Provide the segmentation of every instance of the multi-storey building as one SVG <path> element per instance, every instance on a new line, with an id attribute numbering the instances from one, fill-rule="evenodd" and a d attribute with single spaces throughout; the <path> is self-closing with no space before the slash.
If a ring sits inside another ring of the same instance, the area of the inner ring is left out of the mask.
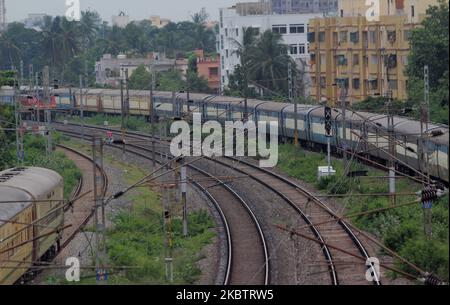
<path id="1" fill-rule="evenodd" d="M 338 0 L 262 0 L 270 3 L 271 11 L 276 14 L 304 13 L 326 13 L 333 14 L 337 12 L 338 6 Z"/>
<path id="2" fill-rule="evenodd" d="M 307 36 L 308 26 L 309 20 L 323 15 L 321 14 L 288 14 L 282 15 L 272 14 L 268 14 L 266 10 L 266 3 L 240 3 L 233 7 L 220 9 L 220 28 L 217 40 L 217 46 L 220 57 L 221 88 L 224 89 L 229 85 L 229 77 L 234 71 L 236 66 L 240 64 L 240 59 L 237 53 L 238 47 L 243 41 L 243 29 L 251 27 L 262 33 L 267 30 L 271 30 L 282 35 L 283 41 L 289 48 L 289 55 L 301 66 L 305 66 L 309 58 Z"/>
<path id="3" fill-rule="evenodd" d="M 310 21 L 308 37 L 310 49 L 311 94 L 318 102 L 326 101 L 333 105 L 342 98 L 341 94 L 346 94 L 346 99 L 350 103 L 363 100 L 370 96 L 377 96 L 392 93 L 393 98 L 402 100 L 406 99 L 407 78 L 405 74 L 410 48 L 410 42 L 411 30 L 419 26 L 427 6 L 423 5 L 414 6 L 413 1 L 389 0 L 380 1 L 386 3 L 386 7 L 380 5 L 380 12 L 388 12 L 387 3 L 397 4 L 389 8 L 390 15 L 382 15 L 377 17 L 378 21 L 371 21 L 367 18 L 365 13 L 368 8 L 363 5 L 357 0 L 340 0 L 340 13 L 343 17 L 316 18 Z M 429 4 L 437 1 L 423 0 Z M 345 86 L 346 90 L 342 90 Z"/>

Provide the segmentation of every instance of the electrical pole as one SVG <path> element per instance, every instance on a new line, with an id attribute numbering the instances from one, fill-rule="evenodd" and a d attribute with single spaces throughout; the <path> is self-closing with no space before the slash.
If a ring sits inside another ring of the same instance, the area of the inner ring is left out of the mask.
<path id="1" fill-rule="evenodd" d="M 80 73 L 79 77 L 80 87 L 80 109 L 81 123 L 82 135 L 82 139 L 84 139 L 84 110 L 83 93 L 83 77 Z"/>
<path id="2" fill-rule="evenodd" d="M 297 85 L 297 75 L 293 75 L 292 63 L 289 59 L 288 68 L 288 81 L 289 95 L 289 99 L 290 103 L 294 102 L 294 144 L 297 148 L 299 145 L 298 122 L 298 114 Z"/>
<path id="3" fill-rule="evenodd" d="M 429 70 L 428 65 L 424 65 L 424 98 L 420 108 L 421 116 L 420 115 L 421 127 L 421 156 L 420 158 L 422 162 L 423 166 L 423 170 L 426 177 L 423 184 L 424 189 L 429 188 L 430 186 L 429 163 L 428 146 L 427 133 L 429 128 L 428 123 L 429 125 Z M 426 237 L 430 240 L 432 233 L 432 200 L 428 200 L 423 203 L 423 210 L 424 232 Z"/>
<path id="4" fill-rule="evenodd" d="M 93 180 L 94 204 L 94 226 L 95 230 L 94 234 L 95 240 L 95 264 L 97 284 L 102 285 L 107 284 L 108 273 L 106 269 L 107 260 L 106 249 L 106 235 L 105 237 L 106 223 L 105 208 L 103 194 L 101 186 L 104 183 L 102 174 L 103 170 L 103 143 L 102 139 L 98 137 L 94 137 L 92 144 L 93 160 Z M 99 214 L 99 208 L 101 213 Z"/>
<path id="5" fill-rule="evenodd" d="M 396 150 L 394 126 L 393 100 L 393 94 L 391 90 L 388 90 L 387 95 L 387 105 L 388 117 L 387 115 L 388 123 L 388 140 L 389 152 L 391 156 L 389 159 L 389 193 L 391 194 L 390 199 L 390 203 L 393 207 L 396 203 L 396 179 L 395 174 L 396 176 L 395 160 Z"/>
<path id="6" fill-rule="evenodd" d="M 50 127 L 51 119 L 50 104 L 49 85 L 50 87 L 49 76 L 49 67 L 45 65 L 43 73 L 43 79 L 44 95 L 43 99 L 44 109 L 45 133 L 46 137 L 46 145 L 47 157 L 51 156 L 52 150 L 52 137 Z"/>
<path id="7" fill-rule="evenodd" d="M 179 186 L 181 187 L 181 200 L 183 207 L 183 236 L 187 237 L 188 235 L 188 221 L 187 200 L 187 175 L 186 171 L 187 171 L 185 164 L 185 160 L 184 157 L 178 160 L 177 161 L 177 167 L 180 167 L 180 182 Z"/>
<path id="8" fill-rule="evenodd" d="M 164 237 L 165 267 L 165 271 L 166 279 L 171 283 L 173 283 L 173 255 L 172 251 L 173 245 L 172 219 L 172 214 L 170 200 L 171 202 L 171 193 L 175 186 L 176 185 L 170 184 L 166 184 L 161 186 L 162 195 L 163 211 L 163 223 Z"/>
<path id="9" fill-rule="evenodd" d="M 328 172 L 328 176 L 331 176 L 331 147 L 332 127 L 332 111 L 330 107 L 326 106 L 324 109 L 325 122 L 325 126 L 327 141 L 327 156 Z"/>
<path id="10" fill-rule="evenodd" d="M 349 170 L 347 152 L 347 130 L 346 109 L 347 107 L 346 102 L 347 92 L 347 88 L 345 83 L 344 83 L 340 85 L 341 88 L 340 99 L 342 119 L 342 123 L 343 137 L 342 141 L 343 147 L 344 170 L 344 175 L 347 176 Z"/>
<path id="11" fill-rule="evenodd" d="M 24 158 L 23 135 L 24 131 L 22 127 L 20 110 L 20 87 L 21 85 L 20 80 L 17 79 L 17 70 L 14 77 L 14 92 L 15 90 L 14 99 L 15 124 L 16 138 L 17 161 L 17 166 L 23 165 Z"/>
<path id="12" fill-rule="evenodd" d="M 155 138 L 155 118 L 154 111 L 155 113 L 154 100 L 154 91 L 155 87 L 156 77 L 154 69 L 154 65 L 152 64 L 150 70 L 151 68 L 151 76 L 150 97 L 150 106 L 149 104 L 150 115 L 152 138 L 152 155 L 153 169 L 157 168 L 156 167 L 156 163 Z"/>
<path id="13" fill-rule="evenodd" d="M 34 70 L 33 64 L 30 64 L 29 67 L 29 93 L 31 96 L 33 89 L 33 68 Z"/>

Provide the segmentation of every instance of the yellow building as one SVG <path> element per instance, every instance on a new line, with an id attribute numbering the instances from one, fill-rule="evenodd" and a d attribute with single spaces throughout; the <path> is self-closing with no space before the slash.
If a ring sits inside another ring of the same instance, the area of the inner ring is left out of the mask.
<path id="1" fill-rule="evenodd" d="M 340 0 L 339 5 L 339 12 L 342 17 L 316 18 L 310 21 L 308 37 L 309 41 L 311 84 L 311 95 L 319 102 L 326 100 L 332 104 L 336 104 L 340 99 L 341 95 L 346 94 L 346 100 L 351 103 L 363 100 L 370 96 L 384 95 L 391 91 L 394 98 L 403 100 L 407 98 L 406 90 L 407 78 L 404 72 L 407 64 L 410 47 L 409 39 L 413 28 L 419 26 L 428 5 L 438 2 L 424 0 L 419 6 L 417 0 L 381 0 L 379 11 L 383 14 L 373 21 L 366 17 L 366 12 L 369 6 L 365 6 L 365 0 Z M 341 89 L 343 84 L 347 89 L 345 93 Z M 430 2 L 425 6 L 423 2 Z M 396 8 L 393 14 L 392 7 Z"/>

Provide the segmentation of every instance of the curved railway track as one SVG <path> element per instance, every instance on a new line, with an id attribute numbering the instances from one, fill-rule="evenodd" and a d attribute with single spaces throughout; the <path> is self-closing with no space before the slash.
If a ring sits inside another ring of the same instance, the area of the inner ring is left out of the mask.
<path id="1" fill-rule="evenodd" d="M 65 212 L 65 223 L 73 225 L 63 232 L 62 241 L 59 252 L 63 251 L 75 237 L 89 222 L 94 215 L 94 202 L 93 198 L 88 197 L 89 200 L 83 199 L 78 200 L 73 203 L 72 207 L 68 207 Z M 78 151 L 63 145 L 57 145 L 58 148 L 66 151 L 90 163 L 89 167 L 92 168 L 93 162 L 92 158 Z M 92 189 L 92 186 L 86 183 L 83 178 L 81 178 L 77 187 L 72 196 L 72 200 L 82 194 Z M 101 173 L 102 177 L 102 183 L 101 192 L 103 196 L 105 196 L 108 188 L 108 178 L 105 172 L 96 164 L 97 167 Z M 89 202 L 89 204 L 77 204 L 77 202 L 82 200 L 85 202 Z"/>
<path id="2" fill-rule="evenodd" d="M 230 187 L 221 179 L 194 165 L 188 164 L 191 174 L 188 178 L 191 183 L 197 187 L 212 201 L 219 213 L 223 221 L 227 239 L 227 263 L 226 270 L 223 277 L 223 284 L 228 285 L 268 285 L 270 280 L 269 271 L 269 259 L 268 248 L 264 233 L 258 220 L 249 206 L 241 196 Z M 141 146 L 133 145 L 127 145 L 126 151 L 142 158 L 149 159 L 149 149 Z M 80 139 L 81 137 L 78 131 L 73 131 L 64 130 L 63 133 Z M 92 134 L 85 132 L 85 138 L 92 137 Z M 156 154 L 163 156 L 163 153 L 157 151 Z M 118 149 L 122 148 L 119 146 L 112 146 Z"/>
<path id="3" fill-rule="evenodd" d="M 218 159 L 204 158 L 209 161 L 216 163 L 245 175 L 276 193 L 280 197 L 299 214 L 309 227 L 309 234 L 320 242 L 325 261 L 324 268 L 328 269 L 331 284 L 336 285 L 342 284 L 346 285 L 357 284 L 369 284 L 365 277 L 367 269 L 365 262 L 355 260 L 355 258 L 345 253 L 327 247 L 326 244 L 335 245 L 345 249 L 353 254 L 367 258 L 371 257 L 356 234 L 345 221 L 344 221 L 322 201 L 303 187 L 273 171 L 259 167 L 246 160 L 229 157 Z M 127 137 L 135 139 L 147 139 L 152 138 L 148 135 L 134 132 L 127 132 Z M 99 130 L 112 130 L 109 128 L 89 126 L 89 128 L 93 128 Z M 375 276 L 373 284 L 380 285 L 381 283 L 380 279 Z"/>

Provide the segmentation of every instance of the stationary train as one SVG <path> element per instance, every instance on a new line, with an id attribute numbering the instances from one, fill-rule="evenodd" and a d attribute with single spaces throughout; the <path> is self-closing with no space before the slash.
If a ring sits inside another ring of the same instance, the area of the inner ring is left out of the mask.
<path id="1" fill-rule="evenodd" d="M 333 135 L 331 142 L 334 151 L 355 150 L 369 158 L 384 162 L 390 158 L 385 152 L 388 146 L 387 130 L 388 126 L 388 119 L 387 115 L 362 112 L 346 111 L 346 117 L 347 141 L 343 141 L 343 117 L 341 109 L 333 109 L 332 113 L 333 125 Z M 157 117 L 178 117 L 190 112 L 200 112 L 203 120 L 242 120 L 245 111 L 244 100 L 240 98 L 215 95 L 196 94 L 192 93 L 188 96 L 186 92 L 154 92 L 154 109 Z M 86 113 L 121 114 L 121 95 L 120 90 L 100 89 L 88 89 L 82 91 L 82 103 L 80 90 L 70 90 L 66 88 L 52 90 L 52 98 L 58 110 L 79 111 L 81 103 Z M 394 131 L 396 142 L 396 155 L 399 160 L 398 166 L 406 170 L 412 168 L 423 173 L 426 171 L 423 162 L 420 162 L 420 122 L 402 117 L 394 116 Z M 291 141 L 294 137 L 294 104 L 248 99 L 247 104 L 247 110 L 254 121 L 278 121 L 280 141 Z M 324 107 L 317 105 L 298 105 L 298 133 L 301 144 L 316 149 L 324 149 L 327 144 L 325 125 Z M 449 135 L 448 125 L 428 124 L 426 146 L 429 153 L 429 174 L 439 180 L 448 183 L 449 179 L 448 165 L 449 161 L 448 151 Z M 150 95 L 149 91 L 129 90 L 129 108 L 127 112 L 132 115 L 149 116 Z"/>
<path id="2" fill-rule="evenodd" d="M 12 285 L 25 275 L 27 270 L 35 263 L 53 256 L 59 248 L 60 233 L 56 232 L 64 226 L 63 195 L 63 179 L 58 173 L 44 168 L 29 167 L 27 168 L 14 168 L 0 172 L 0 285 Z"/>

